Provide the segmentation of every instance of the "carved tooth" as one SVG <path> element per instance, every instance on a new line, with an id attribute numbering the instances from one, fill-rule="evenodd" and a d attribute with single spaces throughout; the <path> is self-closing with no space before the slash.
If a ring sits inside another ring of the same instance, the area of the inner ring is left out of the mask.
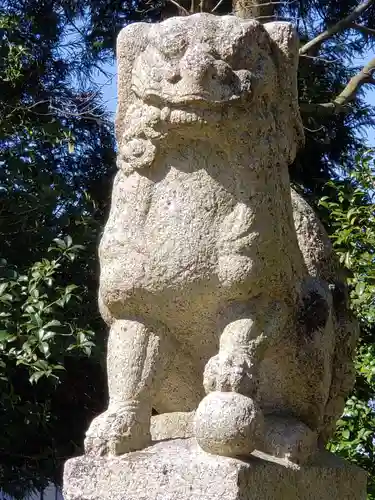
<path id="1" fill-rule="evenodd" d="M 160 112 L 160 119 L 163 121 L 167 121 L 169 119 L 171 112 L 170 108 L 168 107 L 163 107 Z"/>

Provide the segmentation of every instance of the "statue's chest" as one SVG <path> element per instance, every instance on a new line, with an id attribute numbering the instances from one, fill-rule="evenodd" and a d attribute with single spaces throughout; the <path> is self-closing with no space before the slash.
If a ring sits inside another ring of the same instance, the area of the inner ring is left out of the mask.
<path id="1" fill-rule="evenodd" d="M 224 188 L 203 170 L 191 172 L 184 172 L 171 167 L 166 174 L 157 179 L 135 173 L 129 176 L 125 176 L 119 173 L 114 185 L 111 212 L 108 224 L 138 237 L 142 234 L 145 240 L 160 241 L 166 239 L 170 241 L 182 237 L 186 243 L 190 238 L 201 239 L 209 235 L 214 239 L 217 230 L 224 219 L 233 209 L 236 204 L 235 196 Z"/>
<path id="2" fill-rule="evenodd" d="M 214 179 L 203 170 L 187 173 L 172 168 L 163 179 L 154 185 L 150 193 L 148 212 L 144 228 L 145 232 L 153 238 L 162 240 L 164 236 L 170 238 L 179 233 L 187 242 L 190 238 L 202 239 L 206 236 L 214 238 L 219 226 L 224 218 L 232 211 L 236 201 L 233 195 L 227 191 Z"/>
<path id="3" fill-rule="evenodd" d="M 126 177 L 119 173 L 114 186 L 111 211 L 101 246 L 112 248 L 118 257 L 133 251 L 142 260 L 146 275 L 150 277 L 156 275 L 170 283 L 186 272 L 190 277 L 183 275 L 189 280 L 206 273 L 211 274 L 217 265 L 218 241 L 222 238 L 223 222 L 232 214 L 238 202 L 234 196 L 203 170 L 187 172 L 171 168 L 164 175 L 157 179 L 140 175 L 136 173 Z"/>

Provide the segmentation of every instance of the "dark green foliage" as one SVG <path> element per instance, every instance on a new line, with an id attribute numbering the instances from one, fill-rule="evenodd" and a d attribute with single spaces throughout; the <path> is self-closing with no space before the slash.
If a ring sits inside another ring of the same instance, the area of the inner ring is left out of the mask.
<path id="1" fill-rule="evenodd" d="M 27 274 L 21 274 L 4 260 L 0 261 L 0 388 L 2 395 L 0 407 L 0 420 L 3 431 L 0 438 L 0 483 L 5 491 L 16 497 L 22 497 L 28 489 L 44 487 L 51 479 L 58 481 L 62 458 L 74 453 L 81 438 L 78 431 L 87 423 L 87 417 L 95 408 L 95 392 L 102 384 L 93 365 L 86 360 L 94 347 L 94 333 L 80 328 L 80 309 L 85 290 L 73 283 L 65 284 L 70 281 L 71 263 L 75 261 L 78 253 L 83 248 L 73 244 L 70 236 L 62 239 L 56 239 L 44 258 L 30 267 Z"/>
<path id="2" fill-rule="evenodd" d="M 327 193 L 319 202 L 321 214 L 330 230 L 333 244 L 342 264 L 348 271 L 348 282 L 350 287 L 352 306 L 360 322 L 362 334 L 356 362 L 357 374 L 356 387 L 346 406 L 344 414 L 338 423 L 337 432 L 330 445 L 331 450 L 360 465 L 369 472 L 369 499 L 375 498 L 375 443 L 374 439 L 375 419 L 375 351 L 374 347 L 375 333 L 375 261 L 374 257 L 375 239 L 375 211 L 373 187 L 375 180 L 375 165 L 373 152 L 369 151 L 362 154 L 357 154 L 354 167 L 350 173 L 339 180 L 329 181 L 326 187 Z"/>
<path id="3" fill-rule="evenodd" d="M 58 479 L 63 461 L 81 447 L 84 430 L 93 414 L 103 405 L 105 387 L 101 362 L 106 329 L 97 311 L 96 294 L 98 277 L 97 246 L 110 197 L 110 185 L 115 165 L 113 130 L 100 104 L 100 93 L 88 86 L 79 86 L 72 78 L 72 67 L 63 46 L 66 42 L 67 20 L 61 13 L 61 3 L 50 1 L 18 1 L 1 2 L 0 19 L 0 230 L 1 238 L 0 257 L 8 262 L 1 267 L 0 299 L 1 319 L 1 389 L 0 418 L 3 431 L 0 440 L 0 488 L 20 498 L 28 490 Z M 55 250 L 48 251 L 55 239 Z M 73 258 L 79 249 L 79 258 Z"/>

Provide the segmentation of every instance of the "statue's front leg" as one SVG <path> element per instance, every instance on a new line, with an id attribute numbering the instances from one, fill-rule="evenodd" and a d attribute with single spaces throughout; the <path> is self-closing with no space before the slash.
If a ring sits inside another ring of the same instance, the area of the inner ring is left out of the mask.
<path id="1" fill-rule="evenodd" d="M 108 343 L 107 365 L 109 394 L 109 405 L 107 410 L 93 420 L 86 434 L 85 449 L 87 453 L 99 455 L 117 455 L 144 448 L 150 443 L 150 420 L 152 408 L 152 398 L 162 374 L 163 362 L 162 347 L 165 341 L 160 332 L 154 333 L 141 323 L 125 320 L 117 320 L 111 325 Z"/>
<path id="2" fill-rule="evenodd" d="M 263 355 L 266 341 L 255 320 L 242 314 L 240 319 L 234 320 L 226 325 L 220 339 L 219 353 L 211 358 L 206 365 L 204 373 L 204 387 L 208 395 L 201 402 L 196 412 L 195 419 L 195 434 L 198 442 L 203 449 L 211 453 L 228 456 L 242 456 L 249 455 L 259 444 L 263 434 L 263 415 L 261 410 L 253 399 L 255 395 L 258 383 L 258 372 L 259 362 Z"/>
<path id="3" fill-rule="evenodd" d="M 270 345 L 279 343 L 283 333 L 283 327 L 288 317 L 281 306 L 275 310 L 259 307 L 259 310 L 268 321 L 260 321 L 255 318 L 242 318 L 228 323 L 221 335 L 219 353 L 208 361 L 204 374 L 204 386 L 207 394 L 198 407 L 195 418 L 195 431 L 198 442 L 205 451 L 228 456 L 246 456 L 256 449 L 298 463 L 302 463 L 310 459 L 317 449 L 317 433 L 288 411 L 263 414 L 262 408 L 257 404 L 257 392 L 259 381 L 259 367 L 267 355 L 266 350 Z"/>
<path id="4" fill-rule="evenodd" d="M 264 351 L 265 343 L 265 339 L 258 327 L 256 321 L 249 317 L 236 320 L 228 324 L 225 328 L 221 336 L 220 341 L 219 353 L 211 358 L 206 365 L 204 373 L 204 387 L 207 394 L 213 391 L 231 392 L 235 392 L 252 398 L 256 390 L 258 381 L 258 365 Z"/>

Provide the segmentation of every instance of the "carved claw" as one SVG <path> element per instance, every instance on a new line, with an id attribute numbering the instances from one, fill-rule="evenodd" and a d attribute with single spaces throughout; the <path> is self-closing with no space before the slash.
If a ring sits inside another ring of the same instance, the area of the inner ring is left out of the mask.
<path id="1" fill-rule="evenodd" d="M 263 443 L 259 449 L 274 456 L 282 458 L 294 463 L 302 464 L 308 462 L 314 455 L 317 451 L 317 432 L 313 431 L 306 425 L 297 419 L 292 417 L 282 417 L 274 415 L 269 415 L 265 418 L 264 425 L 264 434 Z"/>
<path id="2" fill-rule="evenodd" d="M 148 446 L 151 441 L 149 426 L 138 421 L 136 414 L 128 409 L 114 408 L 110 408 L 95 418 L 92 422 L 86 434 L 86 438 L 84 444 L 86 454 L 98 456 L 109 455 L 118 455 L 142 449 Z"/>
<path id="3" fill-rule="evenodd" d="M 241 352 L 239 353 L 220 353 L 212 357 L 208 362 L 205 368 L 204 375 L 204 386 L 206 393 L 215 391 L 228 392 L 236 392 L 250 397 L 254 393 L 257 383 L 254 374 L 254 366 L 250 356 L 245 353 Z"/>

